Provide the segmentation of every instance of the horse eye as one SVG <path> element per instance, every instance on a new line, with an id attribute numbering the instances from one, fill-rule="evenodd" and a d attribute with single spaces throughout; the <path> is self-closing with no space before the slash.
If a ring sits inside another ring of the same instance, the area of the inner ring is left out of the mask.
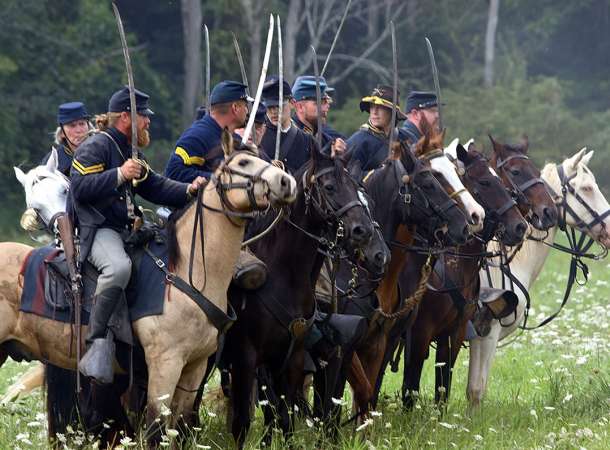
<path id="1" fill-rule="evenodd" d="M 244 167 L 248 165 L 250 162 L 250 161 L 246 159 L 243 159 L 239 161 L 238 164 L 240 167 Z"/>
<path id="2" fill-rule="evenodd" d="M 334 194 L 335 190 L 335 186 L 332 184 L 325 184 L 324 187 L 325 191 L 330 194 Z"/>
<path id="3" fill-rule="evenodd" d="M 589 193 L 593 191 L 593 190 L 592 186 L 586 185 L 587 186 L 583 186 L 582 189 L 585 192 Z"/>
<path id="4" fill-rule="evenodd" d="M 433 189 L 433 183 L 429 182 L 423 184 L 423 187 L 425 190 L 429 190 Z"/>
<path id="5" fill-rule="evenodd" d="M 488 186 L 490 185 L 490 181 L 485 179 L 481 179 L 478 181 L 481 186 Z"/>
<path id="6" fill-rule="evenodd" d="M 520 171 L 516 169 L 512 169 L 511 172 L 512 175 L 518 176 L 520 173 Z"/>

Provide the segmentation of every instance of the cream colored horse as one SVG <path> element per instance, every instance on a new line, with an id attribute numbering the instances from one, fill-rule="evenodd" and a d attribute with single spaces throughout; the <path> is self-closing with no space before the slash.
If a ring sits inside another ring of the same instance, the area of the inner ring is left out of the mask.
<path id="1" fill-rule="evenodd" d="M 202 197 L 204 205 L 217 211 L 203 208 L 204 246 L 202 259 L 202 237 L 197 232 L 193 266 L 193 283 L 208 298 L 222 310 L 227 311 L 226 293 L 239 252 L 244 232 L 245 219 L 227 214 L 228 209 L 241 213 L 267 208 L 269 204 L 282 205 L 294 201 L 296 193 L 296 181 L 283 171 L 246 152 L 233 153 L 230 136 L 225 135 L 223 141 L 226 160 L 215 173 L 215 178 L 206 186 Z M 191 417 L 195 395 L 203 377 L 209 356 L 216 351 L 218 331 L 194 301 L 177 289 L 166 288 L 166 299 L 162 315 L 143 318 L 133 323 L 134 333 L 144 349 L 148 372 L 147 424 L 150 428 L 166 408 L 172 412 L 166 422 L 173 427 L 181 414 L 188 421 Z M 0 243 L 0 252 L 3 256 L 0 268 L 0 365 L 11 355 L 24 354 L 33 359 L 45 360 L 57 366 L 74 370 L 77 362 L 74 353 L 70 354 L 70 325 L 19 311 L 21 292 L 19 272 L 24 260 L 33 248 L 20 243 Z M 196 205 L 195 201 L 176 223 L 177 242 L 182 251 L 174 265 L 174 271 L 179 277 L 188 280 L 189 252 L 195 217 Z M 245 186 L 249 179 L 257 205 L 252 204 Z"/>
<path id="2" fill-rule="evenodd" d="M 523 321 L 526 303 L 524 294 L 517 288 L 515 292 L 519 298 L 517 310 L 517 320 L 512 316 L 502 320 L 504 327 L 496 319 L 492 323 L 491 331 L 486 337 L 470 340 L 470 355 L 467 396 L 472 406 L 478 406 L 484 396 L 494 355 L 499 341 L 514 332 Z M 569 182 L 580 196 L 587 201 L 588 205 L 601 216 L 610 206 L 598 187 L 593 174 L 587 166 L 594 152 L 585 153 L 587 149 L 583 149 L 562 163 L 567 178 L 573 177 Z M 549 253 L 550 247 L 539 241 L 527 239 L 510 264 L 512 274 L 529 290 L 540 273 Z M 541 173 L 541 177 L 557 194 L 562 195 L 561 181 L 555 164 L 546 164 Z M 587 230 L 587 234 L 605 247 L 610 247 L 610 238 L 606 230 L 610 230 L 610 219 L 606 218 L 602 224 L 598 224 Z M 568 192 L 565 200 L 581 219 L 588 223 L 594 218 L 575 197 Z M 554 243 L 558 227 L 556 226 L 547 233 L 530 228 L 532 237 L 542 239 L 547 243 Z M 491 267 L 493 286 L 501 286 L 503 276 L 498 267 Z M 565 219 L 569 227 L 576 227 L 576 220 L 568 213 Z M 481 271 L 481 283 L 487 286 L 487 275 Z M 563 216 L 563 212 L 560 207 L 559 215 Z M 507 278 L 506 283 L 511 283 Z"/>

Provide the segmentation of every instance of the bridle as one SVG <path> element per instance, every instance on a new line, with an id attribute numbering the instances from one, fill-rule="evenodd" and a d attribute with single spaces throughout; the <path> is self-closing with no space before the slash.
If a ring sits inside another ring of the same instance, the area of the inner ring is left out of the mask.
<path id="1" fill-rule="evenodd" d="M 431 161 L 434 159 L 447 157 L 450 161 L 453 160 L 449 156 L 445 154 L 443 149 L 437 149 L 426 153 L 426 154 L 419 156 L 419 159 L 425 161 Z M 458 199 L 461 194 L 468 192 L 464 186 L 463 188 L 457 190 L 450 194 L 449 193 L 450 198 L 454 199 Z M 459 167 L 456 167 L 456 172 L 457 170 L 458 175 L 461 175 L 461 171 Z"/>
<path id="2" fill-rule="evenodd" d="M 536 185 L 541 184 L 547 186 L 546 182 L 542 178 L 538 177 L 532 178 L 520 183 L 515 180 L 510 172 L 508 162 L 515 160 L 530 160 L 529 156 L 522 154 L 517 154 L 509 156 L 505 159 L 496 158 L 496 171 L 503 173 L 510 186 L 508 188 L 512 195 L 516 200 L 517 202 L 527 206 L 531 214 L 531 203 L 527 197 L 526 191 Z"/>
<path id="3" fill-rule="evenodd" d="M 401 160 L 393 160 L 394 172 L 399 187 L 398 194 L 403 202 L 408 208 L 414 207 L 421 211 L 431 222 L 434 235 L 450 222 L 449 211 L 453 208 L 458 208 L 458 204 L 453 198 L 449 198 L 443 204 L 439 204 L 428 198 L 421 188 L 415 181 L 415 177 L 418 175 L 428 176 L 434 179 L 431 169 L 426 167 L 422 167 L 420 162 L 416 159 L 418 166 L 411 177 L 407 172 Z M 414 200 L 415 195 L 421 202 Z"/>
<path id="4" fill-rule="evenodd" d="M 591 231 L 598 224 L 605 228 L 604 219 L 610 215 L 610 209 L 600 214 L 592 208 L 589 204 L 576 190 L 569 182 L 576 177 L 577 172 L 568 177 L 565 173 L 564 166 L 560 164 L 556 166 L 557 174 L 561 183 L 561 195 L 559 195 L 549 186 L 547 186 L 556 201 L 556 206 L 561 209 L 560 219 L 558 225 L 561 230 L 565 232 L 567 225 L 567 215 L 569 214 L 576 222 L 575 226 L 580 232 Z M 592 219 L 588 222 L 584 221 L 572 207 L 568 203 L 568 195 L 572 195 L 587 211 L 591 215 Z"/>

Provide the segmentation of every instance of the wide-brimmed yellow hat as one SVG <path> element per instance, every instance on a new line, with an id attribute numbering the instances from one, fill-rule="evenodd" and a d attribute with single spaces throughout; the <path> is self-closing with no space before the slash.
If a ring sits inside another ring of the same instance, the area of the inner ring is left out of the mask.
<path id="1" fill-rule="evenodd" d="M 372 91 L 370 95 L 363 98 L 360 103 L 360 109 L 364 112 L 370 112 L 370 105 L 373 104 L 385 107 L 391 110 L 393 107 L 392 99 L 393 95 L 393 88 L 389 86 L 379 85 Z M 407 115 L 400 110 L 400 92 L 397 93 L 396 116 L 397 120 L 407 120 Z"/>

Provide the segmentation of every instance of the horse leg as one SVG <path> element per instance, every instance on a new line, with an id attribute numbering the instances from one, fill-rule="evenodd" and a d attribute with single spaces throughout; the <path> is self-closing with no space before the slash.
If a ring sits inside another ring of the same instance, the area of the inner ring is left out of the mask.
<path id="1" fill-rule="evenodd" d="M 277 394 L 280 396 L 277 414 L 279 420 L 279 424 L 287 441 L 290 439 L 294 426 L 294 406 L 297 392 L 302 385 L 303 378 L 304 352 L 302 348 L 298 350 L 294 350 L 286 366 L 284 374 L 274 374 L 275 385 L 278 386 Z"/>
<path id="2" fill-rule="evenodd" d="M 435 372 L 435 401 L 437 404 L 441 403 L 445 403 L 448 401 L 449 389 L 451 382 L 451 359 L 450 357 L 452 349 L 453 341 L 450 336 L 440 336 L 437 340 Z"/>
<path id="3" fill-rule="evenodd" d="M 499 340 L 501 326 L 499 322 L 494 320 L 489 334 L 483 338 L 478 337 L 470 341 L 470 352 L 467 397 L 471 407 L 475 408 L 479 406 L 485 393 L 488 377 Z"/>
<path id="4" fill-rule="evenodd" d="M 172 419 L 167 417 L 171 411 L 170 406 L 172 403 L 176 388 L 180 379 L 184 365 L 183 360 L 177 353 L 170 356 L 165 353 L 157 353 L 153 358 L 145 351 L 149 377 L 148 383 L 147 404 L 146 418 L 147 428 L 147 440 L 150 447 L 157 447 L 161 440 L 163 426 L 167 423 L 172 423 Z"/>
<path id="5" fill-rule="evenodd" d="M 238 448 L 243 448 L 251 422 L 251 418 L 250 411 L 253 386 L 256 373 L 256 351 L 249 345 L 245 345 L 242 351 L 242 356 L 232 361 L 231 374 L 231 396 L 232 412 L 233 416 L 231 430 Z"/>
<path id="6" fill-rule="evenodd" d="M 373 396 L 373 390 L 368 376 L 357 353 L 355 351 L 352 356 L 351 363 L 347 372 L 347 380 L 352 388 L 355 406 L 358 413 L 366 413 L 368 409 Z M 338 397 L 342 399 L 345 382 L 341 383 L 335 393 Z"/>
<path id="7" fill-rule="evenodd" d="M 199 416 L 199 410 L 194 408 L 196 398 L 206 370 L 208 358 L 202 358 L 189 362 L 183 369 L 174 394 L 171 408 L 173 415 L 177 420 L 175 423 L 178 429 L 182 430 L 181 437 L 187 436 L 188 427 L 193 426 L 197 423 Z"/>
<path id="8" fill-rule="evenodd" d="M 18 398 L 27 396 L 31 391 L 43 385 L 44 381 L 44 366 L 42 363 L 38 363 L 26 372 L 12 385 L 8 388 L 4 396 L 0 401 L 0 405 L 5 405 Z M 0 367 L 8 356 L 9 355 L 0 350 Z"/>
<path id="9" fill-rule="evenodd" d="M 430 341 L 429 337 L 420 335 L 419 330 L 414 330 L 411 335 L 411 339 L 404 344 L 410 346 L 410 359 L 408 364 L 404 364 L 403 373 L 402 395 L 403 405 L 406 409 L 413 409 L 420 389 L 420 383 L 423 366 L 425 360 L 429 354 L 429 347 Z"/>

